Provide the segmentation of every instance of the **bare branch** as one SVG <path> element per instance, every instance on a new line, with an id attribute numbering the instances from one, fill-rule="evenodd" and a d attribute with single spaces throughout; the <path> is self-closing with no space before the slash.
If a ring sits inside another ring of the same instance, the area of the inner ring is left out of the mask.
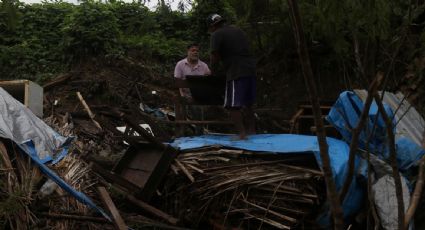
<path id="1" fill-rule="evenodd" d="M 315 123 L 318 142 L 319 143 L 320 153 L 327 191 L 327 195 L 330 205 L 333 218 L 334 229 L 343 229 L 344 225 L 343 216 L 343 212 L 338 197 L 338 195 L 332 173 L 328 151 L 328 147 L 326 139 L 326 132 L 324 128 L 324 124 L 321 113 L 319 100 L 318 99 L 317 90 L 310 62 L 309 54 L 307 49 L 302 25 L 297 2 L 294 0 L 288 0 L 288 4 L 289 8 L 292 25 L 294 32 L 295 39 L 297 43 L 297 48 L 300 60 L 304 78 L 307 86 L 313 111 Z"/>
<path id="2" fill-rule="evenodd" d="M 393 178 L 394 178 L 396 194 L 398 207 L 398 230 L 404 230 L 404 207 L 401 180 L 397 165 L 396 158 L 395 139 L 392 122 L 388 116 L 386 112 L 381 99 L 378 93 L 375 93 L 374 97 L 376 102 L 378 106 L 379 111 L 383 117 L 386 127 L 388 138 L 388 142 L 390 154 L 390 162 L 392 169 Z"/>
<path id="3" fill-rule="evenodd" d="M 420 160 L 419 167 L 418 178 L 415 187 L 414 191 L 411 198 L 410 205 L 406 213 L 404 221 L 404 228 L 407 229 L 409 224 L 415 213 L 415 212 L 420 200 L 423 188 L 424 182 L 425 159 L 425 156 Z"/>
<path id="4" fill-rule="evenodd" d="M 351 184 L 354 171 L 354 161 L 356 152 L 358 148 L 359 137 L 362 130 L 366 123 L 368 116 L 370 107 L 372 103 L 375 94 L 383 78 L 383 73 L 378 73 L 377 78 L 373 81 L 368 90 L 368 94 L 365 102 L 364 107 L 356 127 L 352 131 L 352 138 L 350 144 L 350 148 L 348 164 L 348 172 L 342 189 L 340 193 L 340 202 L 343 202 Z"/>

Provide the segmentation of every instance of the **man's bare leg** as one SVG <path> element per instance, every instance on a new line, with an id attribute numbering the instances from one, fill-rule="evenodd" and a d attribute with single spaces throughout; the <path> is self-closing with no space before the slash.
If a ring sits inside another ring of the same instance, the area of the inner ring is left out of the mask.
<path id="1" fill-rule="evenodd" d="M 234 110 L 230 110 L 230 116 L 231 120 L 234 124 L 239 133 L 239 138 L 242 139 L 246 139 L 246 131 L 244 125 L 242 113 L 242 110 L 240 109 L 232 109 Z"/>

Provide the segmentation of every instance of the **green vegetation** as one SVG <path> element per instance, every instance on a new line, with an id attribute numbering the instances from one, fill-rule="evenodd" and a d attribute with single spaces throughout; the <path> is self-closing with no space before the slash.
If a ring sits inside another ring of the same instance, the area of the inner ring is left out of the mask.
<path id="1" fill-rule="evenodd" d="M 250 36 L 260 67 L 265 66 L 273 72 L 268 78 L 281 78 L 299 73 L 295 45 L 286 0 L 249 1 L 235 0 L 193 0 L 190 12 L 173 11 L 162 1 L 158 1 L 159 5 L 155 11 L 151 11 L 143 5 L 144 0 L 127 3 L 120 1 L 107 1 L 103 3 L 92 0 L 84 0 L 78 5 L 57 1 L 38 4 L 26 5 L 16 0 L 3 0 L 0 4 L 0 75 L 4 79 L 25 78 L 43 82 L 82 63 L 91 58 L 126 57 L 131 52 L 155 61 L 169 68 L 184 55 L 185 45 L 190 41 L 196 41 L 202 44 L 205 51 L 209 44 L 205 21 L 206 16 L 213 12 L 219 12 L 230 22 L 242 27 Z M 324 81 L 339 82 L 344 88 L 365 87 L 367 79 L 371 79 L 379 70 L 387 74 L 387 84 L 391 88 L 397 85 L 409 69 L 417 77 L 408 79 L 408 82 L 422 83 L 422 65 L 416 65 L 423 58 L 425 34 L 422 30 L 425 17 L 423 1 L 408 2 L 397 0 L 387 1 L 381 0 L 364 2 L 349 0 L 311 1 L 313 0 L 300 1 L 300 8 L 309 46 L 313 66 L 316 76 L 325 76 Z M 202 52 L 205 60 L 208 52 Z"/>

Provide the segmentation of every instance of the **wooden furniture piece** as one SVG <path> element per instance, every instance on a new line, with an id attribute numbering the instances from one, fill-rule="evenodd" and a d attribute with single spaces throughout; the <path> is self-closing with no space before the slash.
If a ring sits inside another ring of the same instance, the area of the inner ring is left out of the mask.
<path id="1" fill-rule="evenodd" d="M 316 135 L 316 130 L 313 113 L 312 106 L 307 102 L 299 104 L 297 111 L 290 120 L 290 133 L 297 134 Z M 321 102 L 320 108 L 322 114 L 322 118 L 325 122 L 325 127 L 328 136 L 338 137 L 338 133 L 333 126 L 328 123 L 325 119 L 331 108 L 332 108 L 333 102 L 329 101 Z"/>
<path id="2" fill-rule="evenodd" d="M 17 100 L 21 102 L 25 106 L 31 110 L 35 115 L 41 118 L 43 117 L 43 88 L 37 84 L 31 81 L 27 80 L 12 80 L 10 81 L 0 81 L 0 87 L 1 87 Z"/>
<path id="3" fill-rule="evenodd" d="M 149 201 L 156 191 L 157 188 L 166 174 L 172 161 L 177 153 L 177 151 L 170 146 L 165 146 L 165 148 L 160 148 L 156 145 L 150 144 L 141 144 L 129 146 L 130 147 L 116 165 L 113 170 L 114 173 L 129 182 L 132 186 L 124 186 L 134 191 L 136 196 L 147 202 Z"/>

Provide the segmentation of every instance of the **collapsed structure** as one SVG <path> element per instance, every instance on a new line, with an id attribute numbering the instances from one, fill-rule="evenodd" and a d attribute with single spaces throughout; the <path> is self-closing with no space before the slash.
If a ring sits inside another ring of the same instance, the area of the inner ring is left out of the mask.
<path id="1" fill-rule="evenodd" d="M 4 144 L 1 148 L 3 177 L 9 178 L 7 186 L 1 188 L 7 191 L 2 199 L 6 201 L 18 193 L 27 194 L 17 202 L 25 208 L 8 216 L 8 224 L 17 228 L 30 228 L 44 219 L 50 226 L 63 229 L 84 225 L 94 227 L 98 222 L 113 224 L 119 229 L 127 228 L 127 224 L 133 223 L 164 228 L 188 227 L 196 229 L 206 225 L 221 228 L 225 226 L 288 229 L 304 226 L 325 227 L 329 224 L 329 213 L 327 209 L 320 155 L 316 137 L 296 134 L 262 134 L 250 136 L 247 140 L 234 140 L 232 135 L 216 134 L 168 139 L 161 127 L 161 120 L 171 124 L 170 114 L 144 106 L 140 108 L 116 108 L 105 105 L 92 105 L 87 103 L 80 92 L 76 96 L 82 112 L 70 111 L 60 118 L 53 113 L 43 121 L 35 116 L 30 110 L 0 88 L 2 115 L 0 126 L 0 135 Z M 390 175 L 391 170 L 386 162 L 387 156 L 385 126 L 376 109 L 371 109 L 367 127 L 361 135 L 360 149 L 369 149 L 372 173 L 368 170 L 367 154 L 360 151 L 356 159 L 356 174 L 343 203 L 344 214 L 348 224 L 361 211 L 367 192 L 367 179 L 372 175 L 373 196 L 383 228 L 390 229 L 397 223 L 396 201 L 388 202 L 395 194 L 394 183 Z M 330 109 L 327 120 L 339 133 L 341 140 L 329 137 L 328 141 L 333 177 L 339 191 L 342 187 L 347 174 L 351 130 L 358 121 L 364 104 L 354 92 L 344 92 Z M 406 117 L 415 124 L 397 126 L 397 158 L 400 171 L 406 175 L 416 168 L 425 151 L 420 146 L 420 138 L 417 133 L 423 133 L 424 121 L 412 107 L 404 105 L 406 101 L 401 99 L 396 103 L 389 103 L 387 110 L 390 114 L 395 111 L 395 124 L 407 124 Z M 406 211 L 410 200 L 406 177 L 404 181 L 404 201 Z M 41 210 L 31 205 L 37 202 L 48 203 Z M 147 111 L 157 111 L 158 116 Z M 118 130 L 120 126 L 124 127 L 122 133 Z M 417 129 L 412 133 L 410 127 Z"/>

